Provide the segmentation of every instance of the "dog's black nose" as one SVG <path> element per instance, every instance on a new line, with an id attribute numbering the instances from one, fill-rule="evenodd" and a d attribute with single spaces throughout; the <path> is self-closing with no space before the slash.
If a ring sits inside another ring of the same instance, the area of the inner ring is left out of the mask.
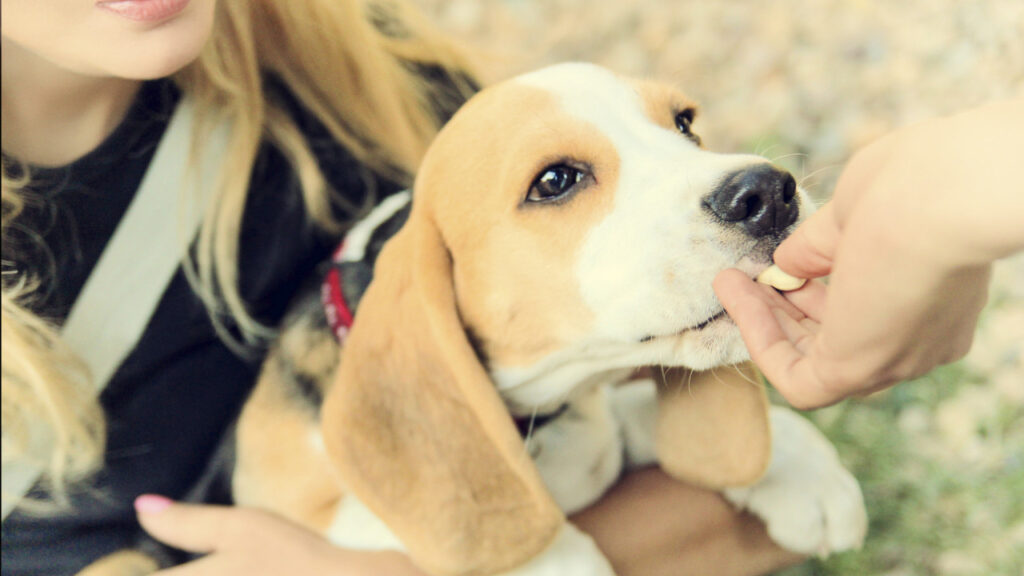
<path id="1" fill-rule="evenodd" d="M 767 162 L 743 169 L 727 176 L 723 181 L 704 201 L 705 206 L 716 216 L 725 222 L 736 223 L 752 237 L 758 238 L 779 232 L 795 222 L 799 214 L 799 200 L 796 195 L 796 182 L 789 173 L 778 169 Z"/>

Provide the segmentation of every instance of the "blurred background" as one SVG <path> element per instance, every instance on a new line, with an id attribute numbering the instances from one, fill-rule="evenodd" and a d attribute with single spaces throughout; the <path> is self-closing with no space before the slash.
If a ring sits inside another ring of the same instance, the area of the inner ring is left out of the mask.
<path id="1" fill-rule="evenodd" d="M 484 60 L 485 79 L 496 80 L 555 61 L 578 60 L 600 63 L 618 72 L 673 82 L 703 105 L 695 128 L 710 149 L 726 152 L 754 152 L 767 156 L 792 171 L 804 187 L 820 200 L 828 197 L 842 165 L 856 149 L 893 128 L 1001 98 L 1024 95 L 1024 0 L 415 0 L 438 24 L 470 45 Z M 1024 255 L 998 264 L 989 301 L 972 352 L 962 361 L 887 392 L 808 414 L 836 445 L 843 460 L 861 481 L 872 522 L 865 548 L 787 570 L 783 576 L 835 575 L 850 576 L 1021 576 L 1024 572 Z"/>

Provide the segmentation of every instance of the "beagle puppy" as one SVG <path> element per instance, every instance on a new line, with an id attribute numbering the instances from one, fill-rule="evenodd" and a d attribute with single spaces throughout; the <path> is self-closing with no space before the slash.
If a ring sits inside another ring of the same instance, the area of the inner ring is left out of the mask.
<path id="1" fill-rule="evenodd" d="M 770 265 L 774 248 L 812 208 L 790 175 L 758 156 L 720 154 L 705 150 L 693 128 L 697 106 L 683 94 L 662 84 L 625 79 L 595 65 L 570 63 L 545 68 L 487 88 L 470 100 L 440 132 L 423 161 L 412 195 L 394 195 L 350 233 L 339 255 L 340 265 L 357 264 L 383 244 L 352 325 L 332 329 L 328 320 L 350 320 L 354 306 L 337 301 L 325 315 L 315 294 L 297 304 L 238 423 L 233 491 L 237 504 L 268 508 L 322 533 L 341 546 L 405 550 L 422 569 L 438 576 L 517 575 L 601 576 L 614 573 L 592 541 L 566 521 L 566 515 L 595 502 L 627 468 L 657 464 L 679 480 L 720 490 L 730 501 L 762 518 L 775 542 L 798 553 L 823 554 L 859 547 L 868 525 L 860 489 L 827 440 L 802 417 L 770 406 L 738 332 L 712 293 L 712 278 L 724 268 L 737 267 L 753 277 Z M 636 379 L 637 369 L 648 367 L 651 379 Z M 345 336 L 340 356 L 333 332 Z M 355 273 L 342 267 L 342 281 Z"/>
<path id="2" fill-rule="evenodd" d="M 485 89 L 464 106 L 439 134 L 422 163 L 412 197 L 394 196 L 348 235 L 340 260 L 359 263 L 382 227 L 402 227 L 385 243 L 340 355 L 321 314 L 299 314 L 292 320 L 240 420 L 234 490 L 238 503 L 269 508 L 325 533 L 336 543 L 357 548 L 403 548 L 425 571 L 440 575 L 524 574 L 595 575 L 613 573 L 592 542 L 566 522 L 565 515 L 595 502 L 628 467 L 657 463 L 680 480 L 723 490 L 728 500 L 762 517 L 776 542 L 796 552 L 819 554 L 859 547 L 867 526 L 860 489 L 823 436 L 798 415 L 769 406 L 740 336 L 712 292 L 712 279 L 722 268 L 737 267 L 754 276 L 770 264 L 774 248 L 810 210 L 810 202 L 791 176 L 758 156 L 718 154 L 704 149 L 692 126 L 697 108 L 684 94 L 661 84 L 623 79 L 595 65 L 571 63 L 546 68 Z M 629 383 L 639 367 L 655 367 L 653 380 Z M 344 306 L 331 315 L 352 316 Z"/>

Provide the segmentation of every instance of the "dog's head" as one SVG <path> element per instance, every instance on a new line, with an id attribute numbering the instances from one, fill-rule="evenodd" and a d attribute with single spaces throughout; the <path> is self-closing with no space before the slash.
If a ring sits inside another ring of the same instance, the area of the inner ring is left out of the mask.
<path id="1" fill-rule="evenodd" d="M 487 573 L 518 564 L 545 547 L 563 519 L 547 495 L 506 411 L 526 412 L 555 408 L 580 386 L 646 365 L 704 370 L 747 358 L 737 329 L 724 314 L 710 286 L 715 273 L 736 265 L 753 275 L 769 264 L 773 249 L 795 223 L 806 203 L 791 177 L 757 156 L 715 154 L 703 149 L 692 127 L 696 106 L 681 93 L 658 84 L 624 80 L 594 65 L 568 64 L 549 68 L 485 89 L 457 113 L 434 141 L 418 174 L 409 221 L 382 253 L 345 348 L 339 380 L 324 404 L 324 438 L 347 486 L 391 527 L 421 564 L 437 573 Z M 748 404 L 763 412 L 763 391 L 751 387 Z M 753 429 L 767 438 L 762 413 Z M 718 412 L 735 419 L 730 400 Z M 686 415 L 697 426 L 701 411 Z M 711 417 L 703 428 L 723 426 Z"/>
<path id="2" fill-rule="evenodd" d="M 459 311 L 504 396 L 524 412 L 564 401 L 565 395 L 598 372 L 652 365 L 710 368 L 747 359 L 737 330 L 724 313 L 711 288 L 715 273 L 737 265 L 753 275 L 770 263 L 772 251 L 798 219 L 803 201 L 792 176 L 757 156 L 719 154 L 703 149 L 692 126 L 697 108 L 684 94 L 660 84 L 628 81 L 593 65 L 570 64 L 546 68 L 480 94 L 454 118 L 432 145 L 417 183 L 417 202 L 429 203 L 444 241 L 454 258 L 453 274 Z"/>

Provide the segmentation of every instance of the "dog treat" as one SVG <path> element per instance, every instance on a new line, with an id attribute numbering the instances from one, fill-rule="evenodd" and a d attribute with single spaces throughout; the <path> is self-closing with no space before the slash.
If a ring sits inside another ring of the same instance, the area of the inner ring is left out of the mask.
<path id="1" fill-rule="evenodd" d="M 781 291 L 792 291 L 800 288 L 805 284 L 806 279 L 797 278 L 788 274 L 779 268 L 777 265 L 773 264 L 762 272 L 756 277 L 756 281 L 763 284 L 769 285 Z"/>

